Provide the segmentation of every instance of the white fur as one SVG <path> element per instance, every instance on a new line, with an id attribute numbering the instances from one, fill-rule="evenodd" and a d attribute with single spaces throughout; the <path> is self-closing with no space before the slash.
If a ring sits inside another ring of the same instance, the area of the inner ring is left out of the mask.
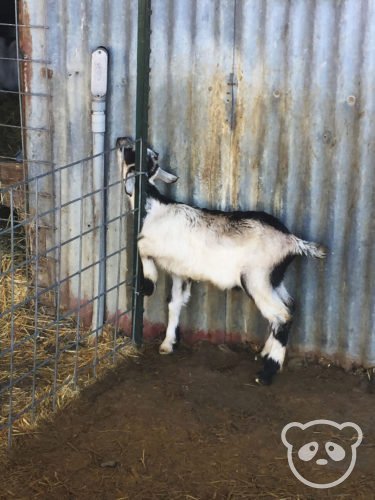
<path id="1" fill-rule="evenodd" d="M 263 357 L 268 356 L 271 351 L 274 339 L 274 335 L 272 331 L 271 332 L 262 350 L 261 355 Z"/>
<path id="2" fill-rule="evenodd" d="M 236 286 L 245 287 L 246 291 L 252 296 L 261 313 L 272 324 L 272 332 L 261 355 L 267 355 L 282 367 L 285 356 L 285 349 L 275 337 L 279 327 L 291 320 L 289 308 L 291 298 L 282 283 L 276 290 L 271 287 L 270 274 L 273 268 L 289 254 L 293 252 L 296 243 L 290 236 L 256 220 L 250 219 L 242 223 L 241 230 L 236 231 L 228 222 L 225 216 L 216 216 L 183 204 L 165 204 L 149 196 L 146 206 L 146 215 L 139 239 L 138 246 L 144 269 L 144 276 L 156 283 L 157 277 L 156 267 L 163 269 L 173 276 L 172 299 L 169 305 L 169 316 L 166 337 L 159 349 L 162 354 L 172 353 L 175 340 L 175 334 L 182 306 L 186 304 L 190 294 L 190 287 L 184 297 L 180 285 L 185 278 L 197 281 L 208 281 L 222 289 L 230 289 Z"/>
<path id="3" fill-rule="evenodd" d="M 271 350 L 269 354 L 269 357 L 279 364 L 280 368 L 281 369 L 283 365 L 285 357 L 286 350 L 285 346 L 282 346 L 280 342 L 279 342 L 277 338 L 274 338 Z"/>
<path id="4" fill-rule="evenodd" d="M 158 277 L 158 273 L 153 259 L 151 258 L 144 257 L 143 256 L 142 261 L 144 276 L 148 278 L 155 284 L 156 284 Z"/>
<path id="5" fill-rule="evenodd" d="M 176 330 L 178 326 L 179 318 L 182 307 L 187 304 L 190 297 L 191 282 L 185 282 L 185 289 L 183 289 L 183 280 L 178 276 L 173 276 L 172 294 L 172 298 L 168 306 L 169 314 L 167 331 L 166 332 L 166 336 L 158 351 L 162 354 L 170 354 L 173 350 L 173 346 L 176 342 Z"/>
<path id="6" fill-rule="evenodd" d="M 263 226 L 259 221 L 249 220 L 245 229 L 241 234 L 234 234 L 230 231 L 226 231 L 226 224 L 224 220 L 210 220 L 215 216 L 207 215 L 202 211 L 182 204 L 165 205 L 154 199 L 148 198 L 146 208 L 147 213 L 140 236 L 139 247 L 141 257 L 151 256 L 157 265 L 169 273 L 199 281 L 208 281 L 222 289 L 228 289 L 241 285 L 241 277 L 243 273 L 250 276 L 249 287 L 262 288 L 266 274 L 269 279 L 269 270 L 286 256 L 292 248 L 287 236 L 268 226 Z"/>
<path id="7" fill-rule="evenodd" d="M 276 291 L 281 299 L 285 304 L 289 306 L 292 305 L 293 301 L 292 297 L 289 294 L 285 287 L 284 283 L 282 282 L 276 289 Z"/>

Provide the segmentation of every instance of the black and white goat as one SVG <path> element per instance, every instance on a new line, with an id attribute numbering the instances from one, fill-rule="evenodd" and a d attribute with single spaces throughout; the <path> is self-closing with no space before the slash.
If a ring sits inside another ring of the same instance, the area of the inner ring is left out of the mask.
<path id="1" fill-rule="evenodd" d="M 146 213 L 138 240 L 138 246 L 144 273 L 144 294 L 149 296 L 153 293 L 158 277 L 157 266 L 172 276 L 173 281 L 166 335 L 160 347 L 160 354 L 170 354 L 176 341 L 176 331 L 182 306 L 186 305 L 190 297 L 191 281 L 208 281 L 223 290 L 239 287 L 253 300 L 262 314 L 270 322 L 271 332 L 261 353 L 264 364 L 255 381 L 262 384 L 270 384 L 275 373 L 282 367 L 292 318 L 292 300 L 283 283 L 284 274 L 288 266 L 296 255 L 306 255 L 321 258 L 325 257 L 325 250 L 321 245 L 303 240 L 290 233 L 280 221 L 267 213 L 254 211 L 242 212 L 238 211 L 230 212 L 215 211 L 197 208 L 171 200 L 159 193 L 154 184 L 157 179 L 167 183 L 175 182 L 177 177 L 161 169 L 158 163 L 158 154 L 148 148 L 146 194 Z M 117 142 L 119 163 L 130 202 L 134 208 L 134 194 L 135 142 L 130 138 L 119 138 Z"/>

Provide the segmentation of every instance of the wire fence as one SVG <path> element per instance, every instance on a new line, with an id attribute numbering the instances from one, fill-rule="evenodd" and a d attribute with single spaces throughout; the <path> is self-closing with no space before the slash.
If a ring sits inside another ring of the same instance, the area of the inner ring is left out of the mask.
<path id="1" fill-rule="evenodd" d="M 64 405 L 78 389 L 95 378 L 124 355 L 134 355 L 133 341 L 139 344 L 142 338 L 143 297 L 140 291 L 142 274 L 136 242 L 137 233 L 140 229 L 143 204 L 142 166 L 146 141 L 137 140 L 136 178 L 137 192 L 134 211 L 128 207 L 120 171 L 107 178 L 109 164 L 117 161 L 115 147 L 97 155 L 81 154 L 84 158 L 57 166 L 54 162 L 58 154 L 54 150 L 52 97 L 53 91 L 48 32 L 48 0 L 21 3 L 16 0 L 2 0 L 0 11 L 0 442 L 10 446 L 15 435 L 34 425 L 38 417 Z M 147 137 L 147 100 L 143 97 L 138 100 L 145 108 L 136 125 L 138 137 Z M 116 210 L 106 210 L 114 199 Z M 62 157 L 69 158 L 74 154 L 65 152 Z M 13 82 L 4 77 L 14 76 Z"/>
<path id="2" fill-rule="evenodd" d="M 39 70 L 43 75 L 48 75 L 48 68 L 46 34 L 48 27 L 45 22 L 37 25 L 29 23 L 26 7 L 15 0 L 3 0 L 0 12 L 0 128 L 1 132 L 0 147 L 0 161 L 16 160 L 22 163 L 25 178 L 28 161 L 24 156 L 25 152 L 26 131 L 48 133 L 50 129 L 48 124 L 41 123 L 35 126 L 31 124 L 26 124 L 23 103 L 25 97 L 34 102 L 48 101 L 51 95 L 48 79 L 44 79 L 39 89 L 31 89 L 29 79 L 30 70 Z M 30 40 L 40 41 L 34 48 Z"/>
<path id="3" fill-rule="evenodd" d="M 2 205 L 8 207 L 8 213 L 3 212 L 0 224 L 1 269 L 0 274 L 0 432 L 6 433 L 10 445 L 14 430 L 31 424 L 38 413 L 59 407 L 67 395 L 98 374 L 103 367 L 116 361 L 118 352 L 130 343 L 131 328 L 124 330 L 124 324 L 132 324 L 127 319 L 132 314 L 132 306 L 123 308 L 124 296 L 131 298 L 135 281 L 132 271 L 123 272 L 127 267 L 127 240 L 125 236 L 127 221 L 137 210 L 128 210 L 121 178 L 102 187 L 87 192 L 87 179 L 95 175 L 92 170 L 93 156 L 0 189 Z M 101 257 L 96 250 L 87 254 L 87 247 L 98 248 L 99 237 L 106 237 L 108 230 L 117 235 L 117 247 Z M 39 200 L 43 199 L 42 182 L 50 177 L 55 188 L 54 207 L 45 211 Z M 105 200 L 110 196 L 117 196 L 119 205 L 118 216 L 108 220 L 103 217 Z M 109 323 L 99 314 L 98 303 L 109 297 L 116 313 Z M 42 248 L 43 231 L 50 228 L 45 225 L 46 217 L 54 220 L 53 244 Z M 117 266 L 116 279 L 100 290 L 107 264 Z M 64 179 L 81 179 L 81 185 L 72 190 L 63 190 Z M 104 153 L 105 161 L 115 161 L 113 149 Z M 30 210 L 24 210 L 23 201 L 26 192 Z"/>

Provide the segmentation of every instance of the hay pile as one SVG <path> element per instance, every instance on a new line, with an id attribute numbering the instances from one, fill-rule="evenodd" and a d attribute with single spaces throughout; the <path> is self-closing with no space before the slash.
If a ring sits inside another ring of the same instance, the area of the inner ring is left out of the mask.
<path id="1" fill-rule="evenodd" d="M 17 243 L 13 263 L 15 270 L 12 277 L 12 259 L 8 249 L 9 243 L 3 243 L 0 231 L 0 314 L 15 304 L 26 303 L 14 311 L 13 319 L 10 312 L 0 318 L 0 427 L 0 447 L 7 444 L 7 426 L 11 414 L 14 420 L 12 427 L 13 435 L 21 434 L 34 428 L 39 419 L 48 417 L 54 409 L 60 409 L 75 396 L 81 388 L 103 374 L 109 366 L 122 357 L 137 355 L 129 339 L 120 337 L 114 340 L 114 327 L 105 326 L 103 334 L 98 343 L 88 344 L 87 339 L 90 332 L 84 331 L 78 326 L 72 317 L 59 322 L 59 326 L 50 324 L 56 319 L 42 307 L 38 307 L 36 315 L 34 302 L 26 299 L 33 294 L 30 266 L 22 265 L 25 261 L 24 242 L 21 237 Z"/>

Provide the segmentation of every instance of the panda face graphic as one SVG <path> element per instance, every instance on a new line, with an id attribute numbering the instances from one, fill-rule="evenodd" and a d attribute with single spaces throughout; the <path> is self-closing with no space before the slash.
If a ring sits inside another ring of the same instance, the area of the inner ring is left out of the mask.
<path id="1" fill-rule="evenodd" d="M 330 488 L 342 483 L 350 474 L 355 466 L 356 456 L 356 450 L 362 440 L 363 435 L 360 427 L 356 424 L 349 422 L 341 424 L 328 420 L 315 420 L 304 424 L 293 422 L 285 426 L 281 433 L 282 442 L 287 448 L 289 466 L 293 473 L 302 483 L 315 488 Z"/>

